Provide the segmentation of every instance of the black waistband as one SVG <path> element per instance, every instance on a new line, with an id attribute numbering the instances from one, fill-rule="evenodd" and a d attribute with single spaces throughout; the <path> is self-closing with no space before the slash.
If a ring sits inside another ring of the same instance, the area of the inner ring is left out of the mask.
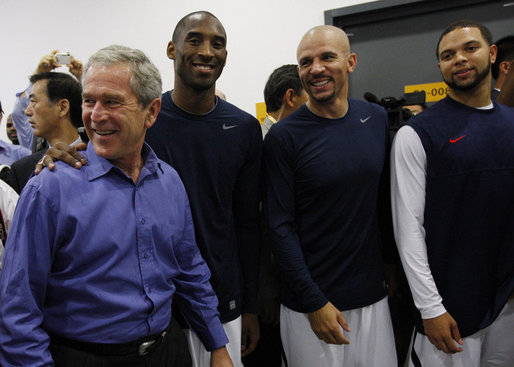
<path id="1" fill-rule="evenodd" d="M 164 338 L 168 332 L 168 328 L 159 334 L 143 337 L 134 341 L 118 344 L 98 343 L 84 342 L 66 338 L 49 332 L 50 342 L 53 343 L 66 346 L 74 349 L 93 354 L 105 356 L 141 355 L 142 356 L 151 353 L 160 343 Z"/>

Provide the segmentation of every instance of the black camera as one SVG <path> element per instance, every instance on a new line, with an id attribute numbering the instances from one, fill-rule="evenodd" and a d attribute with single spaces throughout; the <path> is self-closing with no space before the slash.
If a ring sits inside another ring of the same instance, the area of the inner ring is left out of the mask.
<path id="1" fill-rule="evenodd" d="M 405 93 L 404 96 L 399 99 L 392 97 L 386 97 L 379 99 L 373 94 L 369 92 L 364 93 L 364 98 L 369 102 L 378 104 L 384 107 L 388 115 L 390 125 L 390 129 L 393 134 L 411 117 L 420 112 L 414 112 L 409 109 L 404 107 L 409 106 L 420 106 L 420 110 L 426 109 L 426 96 L 424 91 L 418 91 L 420 92 Z"/>

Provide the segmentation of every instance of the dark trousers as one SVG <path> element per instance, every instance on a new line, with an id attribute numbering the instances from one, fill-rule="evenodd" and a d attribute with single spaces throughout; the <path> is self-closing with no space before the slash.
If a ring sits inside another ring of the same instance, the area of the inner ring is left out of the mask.
<path id="1" fill-rule="evenodd" d="M 54 362 L 55 367 L 188 367 L 192 365 L 186 339 L 182 330 L 176 321 L 173 318 L 167 333 L 162 339 L 158 341 L 149 354 L 142 356 L 138 355 L 136 351 L 133 353 L 122 355 L 102 355 L 89 351 L 85 351 L 68 343 L 64 343 L 57 339 L 51 337 L 50 344 L 50 349 Z"/>

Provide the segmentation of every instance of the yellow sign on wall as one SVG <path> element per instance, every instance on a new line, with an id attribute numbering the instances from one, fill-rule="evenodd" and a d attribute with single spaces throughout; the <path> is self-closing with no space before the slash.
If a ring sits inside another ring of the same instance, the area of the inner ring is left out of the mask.
<path id="1" fill-rule="evenodd" d="M 446 83 L 442 82 L 438 82 L 434 83 L 430 83 L 411 85 L 406 85 L 404 88 L 404 93 L 409 93 L 419 91 L 425 91 L 426 95 L 426 102 L 435 102 L 440 100 L 444 98 L 448 94 L 449 88 Z"/>
<path id="2" fill-rule="evenodd" d="M 261 103 L 256 103 L 256 116 L 260 123 L 262 124 L 264 121 L 267 115 L 266 110 L 266 106 L 264 102 L 259 102 Z"/>

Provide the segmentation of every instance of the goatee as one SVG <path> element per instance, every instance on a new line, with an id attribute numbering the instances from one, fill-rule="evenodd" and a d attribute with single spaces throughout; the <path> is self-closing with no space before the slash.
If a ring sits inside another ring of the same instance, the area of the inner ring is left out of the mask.
<path id="1" fill-rule="evenodd" d="M 468 84 L 460 85 L 452 79 L 453 80 L 446 80 L 443 75 L 443 79 L 449 87 L 453 89 L 453 90 L 464 91 L 468 91 L 473 89 L 483 81 L 489 74 L 491 67 L 491 63 L 489 62 L 487 67 L 480 73 L 477 76 L 472 82 Z"/>

